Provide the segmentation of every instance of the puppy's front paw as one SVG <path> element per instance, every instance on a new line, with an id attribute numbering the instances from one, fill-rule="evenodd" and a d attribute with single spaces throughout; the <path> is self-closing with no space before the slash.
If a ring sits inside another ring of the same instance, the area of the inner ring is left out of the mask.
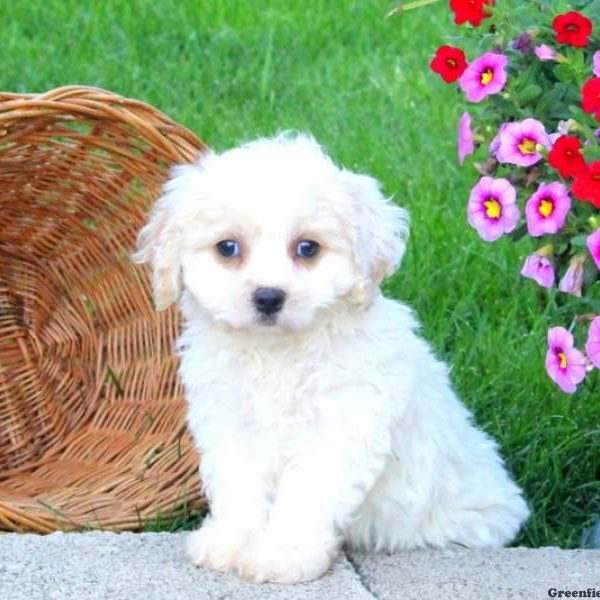
<path id="1" fill-rule="evenodd" d="M 318 578 L 326 572 L 336 555 L 339 545 L 336 539 L 330 536 L 298 539 L 285 539 L 268 532 L 264 532 L 256 536 L 244 549 L 237 564 L 237 570 L 241 577 L 248 581 L 259 583 L 263 582 L 292 583 L 311 581 Z"/>
<path id="2" fill-rule="evenodd" d="M 201 566 L 220 571 L 228 571 L 233 569 L 238 556 L 251 533 L 248 529 L 227 524 L 223 521 L 217 520 L 207 517 L 199 530 L 192 532 L 189 536 L 187 541 L 186 552 L 189 559 L 195 566 Z"/>

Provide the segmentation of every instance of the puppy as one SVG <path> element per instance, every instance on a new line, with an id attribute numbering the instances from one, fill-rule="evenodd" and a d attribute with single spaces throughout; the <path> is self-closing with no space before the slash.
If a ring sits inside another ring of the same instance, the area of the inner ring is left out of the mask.
<path id="1" fill-rule="evenodd" d="M 189 404 L 188 423 L 201 457 L 200 475 L 211 513 L 189 539 L 187 553 L 194 564 L 225 571 L 235 570 L 246 580 L 291 583 L 316 579 L 328 569 L 344 542 L 349 546 L 374 551 L 457 545 L 472 547 L 501 546 L 511 541 L 528 515 L 526 503 L 505 469 L 494 441 L 471 423 L 471 416 L 452 391 L 446 368 L 417 334 L 418 325 L 408 307 L 380 295 L 380 282 L 400 265 L 408 235 L 408 213 L 384 198 L 376 180 L 337 167 L 310 136 L 283 134 L 271 139 L 261 139 L 221 154 L 205 153 L 195 165 L 177 167 L 139 236 L 136 261 L 150 264 L 155 305 L 159 311 L 179 300 L 185 322 L 178 346 L 181 363 L 179 371 Z"/>

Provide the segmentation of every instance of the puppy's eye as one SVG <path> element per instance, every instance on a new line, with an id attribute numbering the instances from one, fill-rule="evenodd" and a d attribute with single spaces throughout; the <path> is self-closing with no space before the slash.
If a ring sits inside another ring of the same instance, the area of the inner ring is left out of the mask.
<path id="1" fill-rule="evenodd" d="M 311 258 L 315 257 L 318 253 L 320 249 L 320 245 L 316 241 L 310 240 L 302 240 L 297 244 L 296 251 L 296 256 L 303 258 Z"/>
<path id="2" fill-rule="evenodd" d="M 216 244 L 216 248 L 218 253 L 222 256 L 226 258 L 232 258 L 236 257 L 240 255 L 240 248 L 238 243 L 234 240 L 224 240 Z"/>

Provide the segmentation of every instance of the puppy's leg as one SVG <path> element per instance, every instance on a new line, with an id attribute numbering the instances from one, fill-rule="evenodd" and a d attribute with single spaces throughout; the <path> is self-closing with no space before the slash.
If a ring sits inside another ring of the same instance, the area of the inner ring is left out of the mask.
<path id="1" fill-rule="evenodd" d="M 266 491 L 260 478 L 242 447 L 234 441 L 227 441 L 202 454 L 200 472 L 204 490 L 209 500 L 211 514 L 204 521 L 200 529 L 190 534 L 187 544 L 187 554 L 192 563 L 217 570 L 226 571 L 232 569 L 240 552 L 251 536 L 265 526 L 268 507 Z"/>
<path id="2" fill-rule="evenodd" d="M 386 409 L 382 410 L 383 399 L 376 396 L 373 390 L 365 386 L 350 388 L 345 391 L 337 390 L 321 402 L 314 403 L 323 410 L 321 424 L 307 437 L 305 447 L 286 467 L 281 477 L 267 527 L 244 549 L 237 567 L 241 577 L 256 582 L 269 581 L 283 583 L 294 583 L 316 579 L 326 571 L 337 554 L 342 541 L 340 533 L 350 521 L 384 467 L 385 459 L 390 447 L 390 436 Z"/>
<path id="3" fill-rule="evenodd" d="M 424 368 L 427 378 L 418 383 L 419 401 L 413 403 L 393 428 L 393 453 L 382 476 L 373 487 L 355 519 L 345 533 L 346 542 L 351 546 L 372 551 L 394 551 L 424 546 L 443 547 L 458 544 L 469 547 L 497 547 L 507 544 L 516 536 L 521 525 L 528 516 L 528 509 L 519 489 L 505 468 L 496 443 L 484 432 L 473 425 L 470 413 L 459 403 L 446 378 L 435 378 L 435 362 L 432 368 Z"/>

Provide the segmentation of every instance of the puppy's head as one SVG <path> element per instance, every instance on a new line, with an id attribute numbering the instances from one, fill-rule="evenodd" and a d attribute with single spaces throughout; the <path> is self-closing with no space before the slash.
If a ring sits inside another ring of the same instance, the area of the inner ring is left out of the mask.
<path id="1" fill-rule="evenodd" d="M 323 309 L 342 301 L 368 305 L 376 293 L 383 277 L 392 273 L 402 258 L 408 233 L 407 213 L 384 198 L 375 179 L 337 168 L 311 137 L 282 134 L 272 139 L 262 139 L 222 154 L 207 153 L 194 165 L 176 167 L 162 197 L 153 208 L 147 224 L 139 233 L 136 261 L 151 264 L 154 298 L 157 309 L 164 309 L 177 300 L 183 288 L 211 318 L 235 328 L 263 328 L 271 326 L 295 330 L 309 327 Z"/>

